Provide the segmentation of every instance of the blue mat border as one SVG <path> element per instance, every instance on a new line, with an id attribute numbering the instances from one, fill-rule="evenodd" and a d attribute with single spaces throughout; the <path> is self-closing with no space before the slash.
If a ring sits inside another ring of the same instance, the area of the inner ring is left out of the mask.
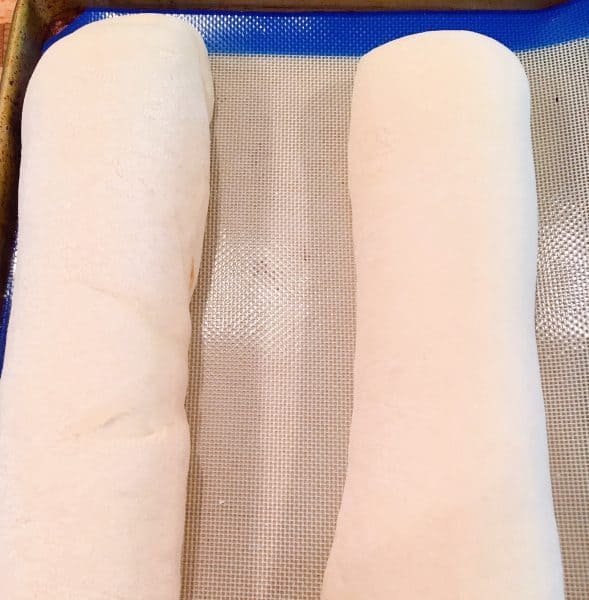
<path id="1" fill-rule="evenodd" d="M 564 5 L 533 11 L 455 11 L 432 12 L 420 11 L 396 12 L 291 12 L 187 11 L 160 11 L 166 14 L 174 14 L 191 23 L 201 34 L 211 54 L 315 56 L 360 56 L 379 45 L 408 34 L 437 29 L 472 30 L 495 38 L 514 51 L 525 51 L 589 37 L 589 0 L 575 0 Z M 48 42 L 47 46 L 86 24 L 109 17 L 142 11 L 89 9 Z"/>

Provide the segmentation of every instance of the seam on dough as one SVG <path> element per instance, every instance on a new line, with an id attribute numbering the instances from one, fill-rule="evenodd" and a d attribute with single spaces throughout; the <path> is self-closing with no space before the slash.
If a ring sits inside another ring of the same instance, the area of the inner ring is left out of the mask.
<path id="1" fill-rule="evenodd" d="M 105 288 L 80 280 L 67 280 L 63 283 L 67 285 L 76 285 L 96 293 L 110 299 L 117 304 L 141 317 L 150 327 L 157 332 L 160 337 L 166 338 L 172 343 L 176 344 L 185 342 L 180 335 L 176 335 L 166 332 L 151 311 L 147 309 L 139 302 L 123 295 L 115 293 Z"/>

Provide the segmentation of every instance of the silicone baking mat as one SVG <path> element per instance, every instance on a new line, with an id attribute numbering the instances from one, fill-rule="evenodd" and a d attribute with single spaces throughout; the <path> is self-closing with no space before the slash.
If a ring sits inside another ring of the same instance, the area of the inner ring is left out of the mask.
<path id="1" fill-rule="evenodd" d="M 432 29 L 471 29 L 494 37 L 517 52 L 529 75 L 533 98 L 533 131 L 538 181 L 540 221 L 537 304 L 537 334 L 547 414 L 554 494 L 564 557 L 568 600 L 589 599 L 589 157 L 589 2 L 585 0 L 545 11 L 509 13 L 236 13 L 226 12 L 176 13 L 199 29 L 210 51 L 216 94 L 212 155 L 212 195 L 200 282 L 192 304 L 193 341 L 190 353 L 190 382 L 186 404 L 193 442 L 187 506 L 182 600 L 317 599 L 335 524 L 345 474 L 347 439 L 352 403 L 352 365 L 354 337 L 354 272 L 345 162 L 351 88 L 358 57 L 375 46 L 405 34 Z M 112 16 L 113 12 L 89 11 L 60 35 L 91 21 Z"/>

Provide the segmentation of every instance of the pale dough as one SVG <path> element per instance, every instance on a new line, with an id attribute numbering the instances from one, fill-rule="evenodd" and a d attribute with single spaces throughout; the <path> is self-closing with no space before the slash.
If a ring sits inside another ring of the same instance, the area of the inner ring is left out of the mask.
<path id="1" fill-rule="evenodd" d="M 354 86 L 349 145 L 349 176 L 357 270 L 357 334 L 354 405 L 346 485 L 322 593 L 323 600 L 560 600 L 564 598 L 560 553 L 552 502 L 544 414 L 535 341 L 534 312 L 537 212 L 530 128 L 530 97 L 526 76 L 516 57 L 496 41 L 468 32 L 433 32 L 403 38 L 374 50 L 360 61 Z"/>
<path id="2" fill-rule="evenodd" d="M 179 599 L 189 439 L 184 403 L 188 375 L 187 354 L 191 332 L 189 304 L 198 271 L 209 196 L 209 119 L 212 108 L 212 86 L 205 46 L 194 29 L 175 18 L 155 15 L 133 15 L 89 25 L 53 45 L 41 59 L 28 86 L 23 111 L 17 266 L 4 369 L 0 385 L 0 587 L 2 600 L 175 600 Z"/>

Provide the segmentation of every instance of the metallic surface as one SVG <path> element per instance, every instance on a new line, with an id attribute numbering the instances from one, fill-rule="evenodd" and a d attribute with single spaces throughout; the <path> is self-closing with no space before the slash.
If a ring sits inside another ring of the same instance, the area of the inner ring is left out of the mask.
<path id="1" fill-rule="evenodd" d="M 211 58 L 217 98 L 213 128 L 211 203 L 199 285 L 192 304 L 193 336 L 189 359 L 190 379 L 186 405 L 193 438 L 187 507 L 182 600 L 316 600 L 336 518 L 345 471 L 347 438 L 352 402 L 352 360 L 354 340 L 354 275 L 345 165 L 349 104 L 356 59 L 342 58 L 215 55 Z M 589 39 L 519 54 L 532 85 L 534 146 L 538 180 L 540 223 L 537 307 L 537 335 L 547 413 L 553 486 L 564 559 L 568 600 L 589 599 L 589 181 L 587 174 L 589 115 L 587 108 Z M 1 228 L 7 274 L 16 214 L 20 105 L 25 86 L 49 29 L 51 11 L 24 0 L 17 10 L 5 73 L 0 90 L 0 158 Z"/>

